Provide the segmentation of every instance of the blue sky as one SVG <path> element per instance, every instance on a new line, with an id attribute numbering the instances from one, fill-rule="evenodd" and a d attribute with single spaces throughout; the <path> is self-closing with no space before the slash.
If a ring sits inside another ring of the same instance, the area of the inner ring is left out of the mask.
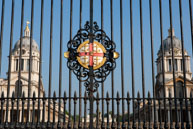
<path id="1" fill-rule="evenodd" d="M 128 90 L 131 94 L 131 73 L 130 32 L 130 4 L 129 0 L 123 0 L 123 33 L 124 55 L 124 73 L 125 95 Z M 142 4 L 143 12 L 144 55 L 145 79 L 145 84 L 146 96 L 148 90 L 152 92 L 151 60 L 150 32 L 149 9 L 149 0 L 143 0 Z M 135 92 L 142 91 L 141 78 L 141 66 L 140 27 L 139 0 L 133 0 L 133 30 L 134 42 L 135 86 Z M 60 0 L 54 0 L 53 29 L 53 58 L 52 81 L 52 92 L 55 90 L 58 94 L 59 70 L 59 55 L 60 33 Z M 49 65 L 50 21 L 50 16 L 51 0 L 45 0 L 44 7 L 44 14 L 43 37 L 43 72 L 42 70 L 43 77 L 43 81 L 45 90 L 48 91 L 49 69 Z M 11 4 L 12 0 L 5 0 L 5 18 L 3 44 L 2 71 L 0 77 L 6 78 L 6 73 L 8 69 L 8 58 L 10 38 L 11 14 Z M 161 44 L 160 37 L 159 7 L 159 0 L 152 0 L 153 20 L 153 30 L 154 52 L 154 59 L 157 58 L 157 52 Z M 189 9 L 189 5 L 188 1 L 183 0 L 183 14 L 184 38 L 185 48 L 188 52 L 190 56 L 192 52 L 190 28 Z M 67 45 L 66 45 L 70 38 L 69 34 L 70 16 L 70 0 L 64 0 L 63 17 L 63 52 L 67 51 Z M 113 9 L 114 17 L 113 15 L 114 25 L 113 23 L 114 31 L 114 41 L 117 46 L 117 50 L 120 54 L 120 5 L 119 0 L 113 0 Z M 21 11 L 21 0 L 15 0 L 14 32 L 13 33 L 13 46 L 18 39 L 19 39 L 20 35 Z M 41 5 L 40 0 L 35 0 L 34 17 L 34 32 L 33 37 L 39 45 L 40 39 L 40 17 Z M 179 7 L 179 0 L 172 0 L 173 22 L 173 26 L 175 30 L 175 34 L 180 40 L 180 30 Z M 163 14 L 163 37 L 166 38 L 168 34 L 167 32 L 170 24 L 169 17 L 169 0 L 162 0 Z M 79 29 L 79 0 L 74 0 L 73 7 L 73 16 L 72 31 L 74 37 Z M 104 0 L 104 30 L 110 38 L 110 0 Z M 115 91 L 121 91 L 121 57 L 117 61 L 117 67 L 115 71 Z M 64 90 L 68 91 L 68 69 L 66 65 L 67 60 L 63 58 L 63 70 L 62 93 Z M 101 28 L 101 19 L 100 0 L 94 0 L 94 21 L 96 21 Z M 82 27 L 87 20 L 89 20 L 89 0 L 83 0 L 83 16 Z M 25 0 L 24 23 L 28 20 L 30 21 L 31 15 L 31 0 Z M 105 83 L 105 91 L 111 92 L 111 80 L 109 75 Z M 78 82 L 75 76 L 73 74 L 72 83 L 73 91 L 78 91 Z M 0 14 L 1 12 L 2 2 L 0 2 Z M 155 70 L 156 75 L 156 65 L 154 60 Z"/>

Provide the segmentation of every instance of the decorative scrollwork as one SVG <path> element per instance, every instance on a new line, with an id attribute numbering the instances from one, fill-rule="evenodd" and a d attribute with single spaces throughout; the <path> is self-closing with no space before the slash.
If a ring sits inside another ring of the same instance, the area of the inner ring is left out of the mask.
<path id="1" fill-rule="evenodd" d="M 90 25 L 88 21 L 87 21 L 83 28 L 79 30 L 72 40 L 70 40 L 67 44 L 69 54 L 68 57 L 67 65 L 70 70 L 72 70 L 75 75 L 76 75 L 77 79 L 83 82 L 84 82 L 84 86 L 86 87 L 87 91 L 89 91 L 93 92 L 97 91 L 98 86 L 99 88 L 99 83 L 101 83 L 105 81 L 107 76 L 109 75 L 111 71 L 115 69 L 116 65 L 115 59 L 117 59 L 114 56 L 116 46 L 114 42 L 109 38 L 103 30 L 99 29 L 99 27 L 97 24 L 97 22 L 94 22 L 93 28 L 93 32 L 92 36 L 93 40 L 98 42 L 102 44 L 106 50 L 105 54 L 104 52 L 104 57 L 106 58 L 106 62 L 100 68 L 93 70 L 93 85 L 94 89 L 91 91 L 90 86 L 90 84 L 89 79 L 90 81 L 89 73 L 89 69 L 82 67 L 82 65 L 78 62 L 77 57 L 79 54 L 77 51 L 78 47 L 85 41 L 88 40 L 90 35 L 91 35 L 89 31 L 91 26 Z"/>

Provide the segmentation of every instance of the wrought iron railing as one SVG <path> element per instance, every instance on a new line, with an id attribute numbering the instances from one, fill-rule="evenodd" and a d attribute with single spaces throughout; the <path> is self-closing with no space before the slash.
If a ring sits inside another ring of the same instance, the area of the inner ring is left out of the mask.
<path id="1" fill-rule="evenodd" d="M 137 2 L 133 0 L 104 0 L 76 0 L 46 1 L 42 0 L 40 1 L 30 0 L 31 9 L 25 12 L 28 1 L 20 0 L 11 0 L 9 1 L 1 0 L 1 5 L 0 53 L 0 71 L 5 73 L 4 69 L 8 68 L 7 79 L 0 79 L 0 128 L 62 128 L 100 128 L 104 129 L 127 128 L 182 128 L 192 129 L 193 115 L 193 101 L 192 97 L 193 89 L 193 81 L 187 77 L 192 78 L 191 72 L 187 65 L 187 61 L 191 58 L 185 49 L 185 44 L 184 31 L 188 36 L 190 43 L 188 47 L 192 45 L 191 50 L 187 48 L 189 53 L 193 48 L 192 2 L 192 0 L 187 1 L 177 0 L 178 4 L 179 18 L 174 18 L 174 9 L 173 5 L 175 1 L 170 0 L 166 1 L 160 0 L 154 1 L 150 0 L 144 1 L 140 0 Z M 103 65 L 94 69 L 93 49 L 87 53 L 85 49 L 82 55 L 77 49 L 86 41 L 92 46 L 99 44 L 106 50 L 99 56 L 107 59 L 103 63 Z M 171 47 L 170 54 L 171 71 L 167 71 L 166 68 L 165 48 L 164 32 L 168 24 L 170 32 L 169 38 Z M 158 81 L 158 76 L 155 76 L 155 63 L 154 55 L 155 48 L 154 34 L 160 38 L 159 43 L 161 47 L 158 53 L 160 64 L 156 66 L 162 69 L 157 71 L 162 81 Z M 180 39 L 180 49 L 175 49 L 176 41 L 173 30 L 174 22 L 178 20 Z M 24 41 L 28 34 L 23 34 L 25 17 L 28 13 L 30 17 L 30 31 L 27 24 L 25 32 L 30 32 L 28 36 L 29 40 L 28 44 Z M 77 57 L 83 56 L 93 56 L 91 64 L 82 65 Z M 182 69 L 178 74 L 175 66 L 176 52 L 180 53 Z M 17 36 L 20 38 L 17 50 L 17 56 L 14 55 L 13 43 Z M 24 52 L 22 47 L 26 47 L 29 52 L 25 59 L 29 61 L 29 64 L 22 62 Z M 40 49 L 36 52 L 35 44 L 33 40 L 34 36 L 38 37 Z M 168 18 L 163 17 L 163 12 L 167 12 L 163 8 L 163 3 L 168 6 Z M 148 48 L 151 60 L 147 60 L 146 53 L 146 42 L 150 43 Z M 189 11 L 188 17 L 189 22 L 183 22 L 185 13 L 182 11 L 187 11 L 187 7 Z M 68 48 L 66 55 L 67 59 L 67 68 L 63 58 L 64 48 Z M 166 74 L 172 76 L 169 89 L 166 85 L 167 79 Z M 139 34 L 133 31 L 139 21 Z M 14 24 L 19 25 L 20 32 L 14 31 Z M 181 89 L 178 89 L 177 79 L 180 79 L 182 83 Z M 7 64 L 4 55 L 9 50 L 8 61 Z M 148 29 L 149 35 L 148 41 L 144 41 Z M 24 64 L 28 65 L 29 69 L 23 72 Z M 158 17 L 153 16 L 153 10 L 157 10 Z M 152 78 L 147 85 L 146 81 L 146 76 Z M 48 55 L 48 58 L 43 65 L 44 55 Z M 137 51 L 135 45 L 139 42 L 140 49 Z M 98 15 L 97 9 L 100 13 L 100 18 L 92 18 Z M 138 58 L 135 54 L 140 55 L 139 62 L 135 62 Z M 13 85 L 13 81 L 16 77 L 18 82 Z M 150 62 L 151 66 L 144 64 L 148 61 Z M 54 88 L 59 92 L 56 92 L 51 93 Z M 33 33 L 37 32 L 38 27 L 39 36 Z M 138 7 L 138 16 L 136 13 L 136 7 Z M 51 16 L 45 16 L 49 11 Z M 147 29 L 145 21 L 149 22 Z M 39 21 L 39 26 L 34 23 L 37 23 L 37 18 Z M 11 30 L 8 34 L 6 27 Z M 49 48 L 49 52 L 43 53 L 43 50 L 47 51 Z M 116 60 L 119 56 L 117 50 L 120 54 L 120 59 Z M 56 56 L 53 56 L 56 52 L 60 54 Z M 34 58 L 38 63 L 34 65 Z M 15 58 L 19 64 L 14 63 Z M 139 70 L 136 74 L 136 66 Z M 33 74 L 37 74 L 35 80 Z M 49 81 L 44 80 L 47 76 Z M 164 20 L 169 21 L 167 25 Z M 18 70 L 13 68 L 19 66 Z M 141 77 L 135 76 L 139 73 Z M 54 18 L 59 19 L 58 23 Z M 136 15 L 139 19 L 134 19 Z M 49 23 L 49 28 L 45 25 Z M 65 38 L 67 34 L 70 38 Z M 41 5 L 38 9 L 35 7 Z M 50 5 L 50 8 L 44 8 Z M 72 32 L 78 32 L 77 35 Z M 34 72 L 34 66 L 37 68 Z M 9 12 L 11 15 L 8 19 Z M 129 65 L 130 69 L 125 66 Z M 75 73 L 76 77 L 71 74 Z M 126 91 L 129 91 L 126 96 Z M 127 28 L 125 32 L 125 25 Z M 60 49 L 53 49 L 57 47 Z M 54 59 L 58 57 L 57 61 Z M 183 4 L 188 6 L 184 7 Z M 40 13 L 40 15 L 34 15 Z"/>

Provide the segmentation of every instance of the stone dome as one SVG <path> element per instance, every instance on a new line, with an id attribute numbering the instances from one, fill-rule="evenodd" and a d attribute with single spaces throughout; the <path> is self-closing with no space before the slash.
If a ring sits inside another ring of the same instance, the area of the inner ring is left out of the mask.
<path id="1" fill-rule="evenodd" d="M 164 51 L 168 51 L 172 50 L 171 35 L 171 31 L 169 28 L 168 33 L 168 37 L 163 41 L 164 47 Z M 176 37 L 174 33 L 174 29 L 172 29 L 172 34 L 173 48 L 182 49 L 181 40 L 180 40 Z M 161 51 L 161 47 L 160 45 L 160 49 Z"/>
<path id="2" fill-rule="evenodd" d="M 25 50 L 30 50 L 30 37 L 26 37 L 26 36 L 22 38 L 22 47 L 23 48 L 27 49 Z M 35 40 L 32 39 L 32 51 L 40 51 L 38 49 L 38 45 Z M 15 51 L 19 49 L 20 47 L 20 43 L 21 41 L 19 40 L 18 40 L 15 45 L 13 51 Z"/>
<path id="3" fill-rule="evenodd" d="M 24 37 L 22 37 L 22 48 L 27 49 L 25 50 L 30 50 L 30 30 L 28 26 L 29 22 L 28 21 L 25 29 L 24 32 Z M 35 40 L 32 39 L 32 51 L 40 51 L 38 49 L 38 45 Z M 20 42 L 21 39 L 17 41 L 14 47 L 13 52 L 17 51 L 20 47 L 20 44 L 21 40 Z"/>

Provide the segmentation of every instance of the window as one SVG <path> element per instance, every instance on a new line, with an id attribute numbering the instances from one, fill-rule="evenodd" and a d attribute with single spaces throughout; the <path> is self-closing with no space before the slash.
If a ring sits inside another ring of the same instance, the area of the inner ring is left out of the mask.
<path id="1" fill-rule="evenodd" d="M 20 66 L 19 61 L 19 59 L 16 59 L 16 64 L 15 71 L 18 71 L 19 69 L 19 64 Z M 24 70 L 24 59 L 21 59 L 21 70 Z"/>
<path id="2" fill-rule="evenodd" d="M 16 64 L 15 71 L 18 71 L 19 62 L 17 58 L 16 60 Z"/>
<path id="3" fill-rule="evenodd" d="M 169 67 L 168 71 L 171 72 L 172 70 L 172 66 L 171 59 L 169 59 Z"/>
<path id="4" fill-rule="evenodd" d="M 29 64 L 30 60 L 28 58 L 27 61 L 27 69 L 25 70 L 29 71 Z"/>
<path id="5" fill-rule="evenodd" d="M 37 63 L 37 70 L 38 72 L 38 68 L 39 64 L 38 66 L 38 60 Z"/>
<path id="6" fill-rule="evenodd" d="M 22 59 L 21 62 L 21 69 L 23 72 L 24 68 L 24 59 Z"/>
<path id="7" fill-rule="evenodd" d="M 174 70 L 177 71 L 178 71 L 178 66 L 177 59 L 175 59 L 174 62 Z"/>
<path id="8" fill-rule="evenodd" d="M 15 96 L 18 97 L 16 96 L 21 97 L 22 95 L 22 82 L 18 80 L 17 82 L 16 80 L 15 87 Z"/>
<path id="9" fill-rule="evenodd" d="M 184 96 L 183 82 L 179 81 L 176 83 L 176 97 L 179 98 L 183 98 Z"/>
<path id="10" fill-rule="evenodd" d="M 181 61 L 181 71 L 183 71 L 183 59 L 179 60 Z"/>

